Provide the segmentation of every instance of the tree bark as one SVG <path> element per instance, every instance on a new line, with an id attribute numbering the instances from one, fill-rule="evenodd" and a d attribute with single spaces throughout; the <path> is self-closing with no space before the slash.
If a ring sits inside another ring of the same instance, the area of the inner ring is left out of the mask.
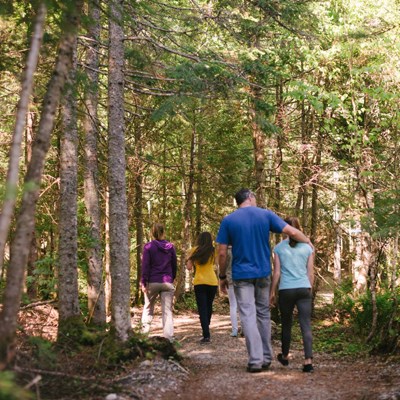
<path id="1" fill-rule="evenodd" d="M 61 95 L 71 64 L 72 54 L 76 36 L 76 29 L 79 24 L 78 10 L 80 1 L 75 1 L 75 7 L 68 8 L 66 15 L 62 38 L 60 42 L 55 68 L 45 96 L 36 138 L 32 148 L 32 157 L 25 178 L 25 189 L 19 215 L 17 219 L 16 230 L 13 242 L 11 246 L 10 265 L 5 288 L 3 302 L 3 307 L 0 317 L 0 361 L 5 363 L 13 357 L 12 349 L 17 323 L 17 318 L 22 294 L 24 274 L 27 262 L 34 225 L 34 219 L 46 154 L 50 146 L 50 139 L 53 128 L 56 111 L 58 107 Z"/>
<path id="2" fill-rule="evenodd" d="M 126 170 L 125 149 L 124 98 L 124 49 L 123 42 L 124 38 L 123 25 L 123 0 L 112 0 L 109 4 L 109 71 L 108 94 L 108 129 L 109 133 L 108 152 L 108 170 L 110 205 L 110 217 L 109 221 L 110 233 L 110 265 L 112 284 L 112 297 L 111 301 L 112 317 L 112 325 L 115 330 L 116 338 L 122 341 L 126 341 L 131 333 L 130 302 L 130 270 L 127 203 L 125 174 Z"/>
<path id="3" fill-rule="evenodd" d="M 266 206 L 265 164 L 265 160 L 266 138 L 265 134 L 260 127 L 258 120 L 256 105 L 257 98 L 260 97 L 259 90 L 253 88 L 253 96 L 250 107 L 251 125 L 253 142 L 254 156 L 255 167 L 256 195 L 257 205 L 260 207 L 265 208 Z"/>
<path id="4" fill-rule="evenodd" d="M 136 255 L 137 271 L 136 288 L 135 303 L 137 304 L 141 296 L 140 284 L 141 270 L 141 258 L 144 239 L 143 226 L 143 211 L 142 213 L 143 205 L 143 168 L 141 159 L 142 153 L 142 146 L 141 131 L 139 127 L 135 131 L 135 153 L 136 151 L 134 174 L 135 197 L 134 202 L 134 211 L 136 231 Z"/>
<path id="5" fill-rule="evenodd" d="M 176 299 L 179 299 L 186 289 L 190 287 L 191 274 L 185 267 L 185 262 L 188 250 L 189 250 L 191 241 L 190 238 L 191 216 L 191 212 L 193 201 L 194 180 L 195 140 L 196 130 L 194 125 L 192 128 L 190 143 L 189 166 L 188 177 L 188 181 L 183 180 L 182 186 L 184 198 L 183 212 L 184 218 L 182 254 L 180 261 L 175 294 Z"/>
<path id="6" fill-rule="evenodd" d="M 85 203 L 90 226 L 90 243 L 87 250 L 88 258 L 88 273 L 87 277 L 88 283 L 88 300 L 89 320 L 96 324 L 104 324 L 106 321 L 106 314 L 101 244 L 101 217 L 99 200 L 98 173 L 98 163 L 97 138 L 99 134 L 99 125 L 97 107 L 98 107 L 99 65 L 99 58 L 98 53 L 100 37 L 100 0 L 95 0 L 89 3 L 89 17 L 93 22 L 90 26 L 88 32 L 89 41 L 86 56 L 86 71 L 89 85 L 85 100 L 86 109 L 86 113 L 84 121 L 85 141 L 85 157 L 84 190 Z"/>
<path id="7" fill-rule="evenodd" d="M 21 152 L 21 145 L 26 122 L 26 116 L 28 109 L 31 91 L 32 93 L 34 73 L 37 66 L 47 10 L 44 2 L 40 2 L 34 26 L 34 30 L 30 46 L 30 48 L 22 81 L 21 95 L 17 109 L 16 121 L 13 134 L 12 143 L 10 151 L 8 168 L 6 182 L 6 190 L 3 205 L 0 214 L 0 271 L 2 271 L 4 260 L 5 247 L 14 210 L 17 197 L 17 190 L 19 175 L 19 163 Z"/>
<path id="8" fill-rule="evenodd" d="M 200 129 L 197 136 L 198 137 L 197 144 L 197 171 L 195 176 L 196 186 L 196 212 L 195 235 L 196 237 L 201 233 L 202 229 L 202 194 L 203 172 L 203 137 L 202 130 Z"/>
<path id="9" fill-rule="evenodd" d="M 105 247 L 104 261 L 105 269 L 105 297 L 106 315 L 107 317 L 111 315 L 111 300 L 112 286 L 110 266 L 110 240 L 109 217 L 110 213 L 109 206 L 109 192 L 108 188 L 106 189 L 105 208 L 106 208 L 105 213 L 105 227 L 104 225 Z"/>
<path id="10" fill-rule="evenodd" d="M 78 158 L 77 150 L 78 142 L 77 111 L 76 97 L 74 90 L 76 78 L 77 59 L 76 61 L 77 43 L 75 40 L 72 56 L 72 66 L 70 70 L 62 105 L 62 133 L 60 151 L 60 205 L 59 238 L 58 301 L 59 320 L 58 327 L 58 339 L 62 339 L 68 330 L 68 324 L 71 319 L 80 315 L 78 284 L 77 229 L 78 224 L 77 217 L 77 196 Z"/>
<path id="11" fill-rule="evenodd" d="M 34 274 L 35 264 L 38 258 L 38 254 L 36 236 L 35 225 L 32 232 L 32 237 L 27 265 L 27 277 L 29 277 L 29 283 L 27 286 L 27 293 L 30 300 L 33 300 L 37 298 L 38 294 L 37 275 Z M 31 159 L 32 149 L 32 145 L 34 136 L 33 132 L 34 128 L 34 112 L 28 112 L 27 117 L 26 135 L 25 146 L 25 165 L 28 165 Z"/>

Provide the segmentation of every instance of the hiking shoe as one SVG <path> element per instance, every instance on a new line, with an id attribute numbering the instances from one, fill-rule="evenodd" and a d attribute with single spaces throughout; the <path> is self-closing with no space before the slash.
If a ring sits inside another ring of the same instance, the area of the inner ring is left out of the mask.
<path id="1" fill-rule="evenodd" d="M 269 363 L 264 363 L 262 366 L 262 370 L 264 371 L 269 370 L 270 366 L 271 366 L 271 362 L 267 362 Z"/>
<path id="2" fill-rule="evenodd" d="M 200 341 L 200 344 L 209 344 L 211 342 L 210 338 L 204 338 L 206 337 L 202 338 Z"/>
<path id="3" fill-rule="evenodd" d="M 289 365 L 289 361 L 288 359 L 284 359 L 282 353 L 279 353 L 277 357 L 277 359 L 283 366 L 287 366 Z"/>
<path id="4" fill-rule="evenodd" d="M 250 373 L 257 373 L 262 372 L 262 367 L 252 366 L 254 365 L 248 365 L 246 371 Z"/>
<path id="5" fill-rule="evenodd" d="M 303 365 L 303 367 L 302 371 L 306 373 L 312 373 L 314 372 L 314 368 L 313 368 L 312 364 L 305 364 L 307 365 Z"/>

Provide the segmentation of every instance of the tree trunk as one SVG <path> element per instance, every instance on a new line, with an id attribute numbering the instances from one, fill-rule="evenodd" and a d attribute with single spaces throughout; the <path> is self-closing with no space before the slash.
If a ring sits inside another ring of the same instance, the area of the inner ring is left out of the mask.
<path id="1" fill-rule="evenodd" d="M 100 0 L 95 0 L 89 4 L 89 16 L 93 22 L 89 27 L 88 36 L 89 39 L 87 51 L 86 62 L 87 67 L 86 71 L 89 87 L 86 95 L 85 102 L 87 112 L 84 119 L 85 143 L 85 158 L 84 191 L 85 202 L 87 213 L 90 223 L 90 243 L 87 250 L 88 258 L 88 300 L 89 320 L 96 324 L 104 324 L 106 321 L 106 314 L 101 247 L 101 217 L 99 200 L 98 173 L 98 163 L 97 138 L 99 134 L 99 125 L 97 109 L 98 105 L 99 61 L 98 53 L 100 36 Z"/>
<path id="2" fill-rule="evenodd" d="M 22 79 L 22 88 L 19 103 L 17 108 L 16 121 L 14 129 L 9 157 L 9 162 L 6 181 L 6 190 L 3 205 L 0 214 L 0 271 L 3 268 L 5 247 L 14 210 L 17 197 L 17 191 L 19 175 L 19 163 L 21 152 L 21 146 L 26 120 L 30 97 L 32 91 L 34 74 L 37 66 L 45 21 L 47 10 L 44 2 L 41 2 L 38 9 L 32 38 L 23 78 Z"/>
<path id="3" fill-rule="evenodd" d="M 376 335 L 378 315 L 377 300 L 377 283 L 376 279 L 377 275 L 377 270 L 379 259 L 379 254 L 377 254 L 377 257 L 372 257 L 371 262 L 369 266 L 369 272 L 368 274 L 370 278 L 369 281 L 369 288 L 371 297 L 372 309 L 372 322 L 370 332 L 368 336 L 366 341 L 368 342 Z"/>
<path id="4" fill-rule="evenodd" d="M 142 211 L 143 207 L 143 171 L 141 158 L 142 154 L 141 129 L 139 128 L 135 130 L 135 149 L 136 153 L 135 162 L 134 175 L 135 183 L 134 181 L 135 189 L 134 211 L 136 231 L 136 255 L 137 271 L 136 288 L 135 303 L 138 304 L 141 296 L 140 284 L 141 270 L 141 258 L 144 239 L 143 226 L 143 215 Z"/>
<path id="5" fill-rule="evenodd" d="M 284 129 L 285 107 L 283 101 L 283 90 L 282 83 L 280 80 L 275 87 L 276 108 L 277 110 L 275 118 L 275 124 L 278 128 L 277 139 L 277 143 L 274 160 L 274 204 L 274 208 L 277 212 L 280 208 L 281 202 L 281 169 L 283 161 L 283 151 L 282 153 Z"/>
<path id="6" fill-rule="evenodd" d="M 130 268 L 126 184 L 125 134 L 124 113 L 124 49 L 123 42 L 124 38 L 123 25 L 123 0 L 112 0 L 109 4 L 109 71 L 108 94 L 108 129 L 109 133 L 108 152 L 108 170 L 110 205 L 110 217 L 109 221 L 110 233 L 110 265 L 112 284 L 112 298 L 111 302 L 112 316 L 112 325 L 115 330 L 116 338 L 122 341 L 126 341 L 130 335 L 131 331 L 130 304 Z"/>
<path id="7" fill-rule="evenodd" d="M 27 293 L 30 300 L 33 300 L 37 298 L 38 294 L 37 275 L 34 274 L 35 264 L 38 258 L 38 254 L 36 236 L 35 225 L 32 232 L 32 237 L 27 265 L 27 277 L 29 277 L 29 283 L 27 286 Z M 28 112 L 27 117 L 26 135 L 25 152 L 25 165 L 28 165 L 31 159 L 32 151 L 32 146 L 34 135 L 33 136 L 34 122 L 34 112 Z"/>
<path id="8" fill-rule="evenodd" d="M 368 234 L 362 231 L 360 219 L 356 219 L 355 235 L 355 242 L 354 246 L 355 250 L 355 259 L 353 263 L 352 269 L 353 281 L 355 284 L 355 289 L 359 292 L 364 292 L 367 286 L 367 270 L 366 265 L 369 265 L 363 263 L 369 259 L 368 255 L 370 254 L 369 249 L 368 238 Z M 361 218 L 358 215 L 357 218 Z"/>
<path id="9" fill-rule="evenodd" d="M 29 164 L 25 178 L 25 189 L 19 215 L 17 219 L 16 230 L 13 242 L 11 246 L 10 266 L 8 272 L 3 302 L 3 307 L 0 317 L 0 362 L 6 363 L 13 355 L 12 349 L 17 323 L 17 319 L 23 287 L 23 279 L 28 257 L 34 224 L 34 219 L 46 154 L 50 146 L 50 139 L 54 124 L 55 114 L 59 104 L 62 90 L 70 68 L 76 35 L 75 31 L 79 24 L 77 10 L 80 10 L 79 1 L 75 1 L 75 7 L 68 8 L 54 72 L 48 86 L 44 101 L 37 134 L 32 150 L 32 158 Z"/>
<path id="10" fill-rule="evenodd" d="M 203 155 L 203 138 L 202 131 L 201 128 L 198 132 L 197 149 L 197 171 L 195 176 L 196 186 L 196 211 L 195 216 L 196 214 L 195 233 L 195 238 L 201 233 L 202 229 L 202 194 L 203 172 L 203 162 L 204 164 Z"/>
<path id="11" fill-rule="evenodd" d="M 316 243 L 317 239 L 317 230 L 319 222 L 318 191 L 320 179 L 321 169 L 322 148 L 323 144 L 323 136 L 322 131 L 324 118 L 321 118 L 320 126 L 318 133 L 317 146 L 314 158 L 315 160 L 313 164 L 312 188 L 311 205 L 311 227 L 310 238 L 312 243 Z"/>
<path id="12" fill-rule="evenodd" d="M 178 300 L 186 288 L 190 288 L 191 273 L 185 267 L 185 261 L 191 242 L 190 238 L 191 216 L 191 212 L 193 200 L 194 180 L 194 159 L 196 130 L 194 125 L 191 136 L 190 155 L 188 177 L 188 182 L 183 181 L 182 187 L 185 200 L 183 213 L 184 215 L 183 241 L 179 272 L 176 287 L 175 296 Z"/>
<path id="13" fill-rule="evenodd" d="M 340 219 L 341 217 L 340 212 L 339 205 L 337 201 L 337 193 L 339 178 L 339 173 L 335 170 L 333 174 L 334 175 L 333 182 L 334 180 L 333 197 L 333 203 L 334 207 L 333 212 L 334 234 L 334 258 L 333 262 L 334 266 L 333 274 L 334 280 L 337 284 L 341 282 L 341 265 L 342 243 L 342 239 L 340 223 Z"/>
<path id="14" fill-rule="evenodd" d="M 76 70 L 77 66 L 76 51 L 77 42 L 75 41 L 75 47 L 72 56 L 72 65 L 66 87 L 62 108 L 62 133 L 60 151 L 60 204 L 59 237 L 58 301 L 59 320 L 58 327 L 58 340 L 64 340 L 64 335 L 69 334 L 70 320 L 80 316 L 78 284 L 77 229 L 78 224 L 77 217 L 77 191 L 78 157 L 77 151 L 78 141 L 77 112 L 76 96 L 74 90 L 76 83 Z"/>
<path id="15" fill-rule="evenodd" d="M 105 297 L 106 315 L 107 317 L 111 315 L 111 300 L 112 286 L 110 266 L 110 240 L 109 217 L 110 213 L 109 206 L 109 191 L 107 187 L 106 191 L 105 208 L 106 208 L 105 213 L 105 228 L 104 226 L 105 234 L 104 232 L 105 238 L 105 252 L 104 256 L 105 274 Z"/>
<path id="16" fill-rule="evenodd" d="M 266 208 L 266 196 L 265 173 L 265 158 L 266 138 L 264 133 L 260 127 L 258 120 L 258 113 L 256 107 L 257 98 L 260 97 L 259 90 L 253 88 L 253 96 L 250 107 L 251 125 L 253 142 L 254 156 L 255 167 L 256 195 L 257 204 L 259 207 Z"/>

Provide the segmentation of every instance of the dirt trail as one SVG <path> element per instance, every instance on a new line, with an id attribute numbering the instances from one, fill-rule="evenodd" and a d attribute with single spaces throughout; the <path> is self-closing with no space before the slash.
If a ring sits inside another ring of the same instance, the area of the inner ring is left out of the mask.
<path id="1" fill-rule="evenodd" d="M 229 316 L 214 314 L 211 326 L 212 342 L 207 345 L 200 345 L 201 331 L 198 316 L 194 314 L 182 313 L 175 316 L 175 335 L 181 345 L 180 352 L 185 358 L 181 365 L 189 372 L 181 377 L 172 390 L 164 388 L 155 395 L 153 391 L 149 397 L 153 399 L 172 400 L 180 399 L 185 400 L 210 399 L 214 400 L 257 399 L 281 400 L 285 399 L 310 400 L 332 400 L 336 399 L 345 400 L 391 400 L 400 399 L 400 365 L 373 358 L 353 360 L 347 359 L 338 359 L 324 353 L 314 353 L 315 372 L 307 375 L 301 371 L 302 359 L 301 344 L 293 342 L 292 358 L 288 367 L 281 366 L 277 361 L 273 362 L 269 371 L 256 374 L 246 373 L 247 357 L 244 338 L 230 338 L 230 325 Z M 152 334 L 161 334 L 160 321 L 156 318 L 153 324 Z M 279 352 L 279 341 L 273 341 L 275 354 Z"/>

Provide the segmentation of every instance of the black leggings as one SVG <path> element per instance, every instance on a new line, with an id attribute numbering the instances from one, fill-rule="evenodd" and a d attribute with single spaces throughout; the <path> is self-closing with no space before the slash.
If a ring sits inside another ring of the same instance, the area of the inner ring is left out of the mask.
<path id="1" fill-rule="evenodd" d="M 302 333 L 305 359 L 312 358 L 312 341 L 311 320 L 312 298 L 311 289 L 307 288 L 298 288 L 294 289 L 287 289 L 279 290 L 279 308 L 281 316 L 282 328 L 281 338 L 282 342 L 282 354 L 286 357 L 289 353 L 291 338 L 291 332 L 293 317 L 294 306 L 296 305 L 298 312 L 298 317 Z"/>
<path id="2" fill-rule="evenodd" d="M 203 338 L 210 338 L 210 332 L 209 327 L 211 319 L 212 313 L 212 307 L 213 303 L 217 290 L 218 286 L 214 286 L 201 284 L 202 285 L 195 285 L 194 287 L 199 316 L 203 334 Z"/>

